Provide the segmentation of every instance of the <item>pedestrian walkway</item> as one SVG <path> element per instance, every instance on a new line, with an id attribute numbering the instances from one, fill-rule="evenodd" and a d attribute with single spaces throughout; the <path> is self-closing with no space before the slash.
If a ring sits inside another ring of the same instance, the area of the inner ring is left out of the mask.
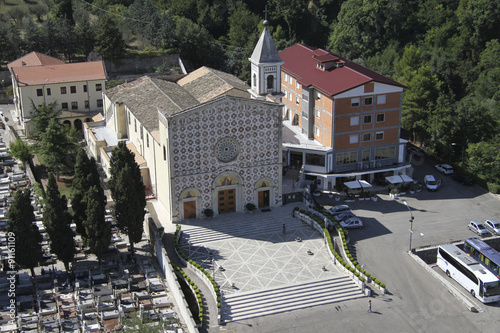
<path id="1" fill-rule="evenodd" d="M 209 220 L 196 219 L 184 221 L 182 228 L 183 233 L 180 244 L 182 251 L 210 272 L 220 287 L 223 297 L 223 320 L 230 321 L 250 318 L 335 302 L 364 296 L 355 284 L 334 266 L 323 236 L 316 230 L 292 216 L 293 206 L 275 207 L 271 212 L 251 214 L 224 214 Z M 286 233 L 282 228 L 286 224 Z"/>

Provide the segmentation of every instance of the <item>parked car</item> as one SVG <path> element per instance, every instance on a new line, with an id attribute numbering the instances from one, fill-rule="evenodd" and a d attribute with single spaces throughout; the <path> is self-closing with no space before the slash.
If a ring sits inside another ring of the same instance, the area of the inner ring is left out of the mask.
<path id="1" fill-rule="evenodd" d="M 454 173 L 453 167 L 451 165 L 447 164 L 437 164 L 439 165 L 435 165 L 435 169 L 440 172 L 446 175 L 450 175 Z"/>
<path id="2" fill-rule="evenodd" d="M 433 175 L 426 175 L 424 178 L 424 184 L 428 191 L 436 191 L 439 187 L 441 184 L 441 180 L 437 181 Z"/>
<path id="3" fill-rule="evenodd" d="M 454 180 L 458 182 L 463 185 L 467 185 L 468 186 L 473 185 L 474 182 L 472 178 L 468 176 L 466 176 L 459 174 L 455 173 L 450 177 Z"/>
<path id="4" fill-rule="evenodd" d="M 492 234 L 496 235 L 500 235 L 500 222 L 497 221 L 492 219 L 489 219 L 484 222 L 484 225 L 488 231 Z"/>
<path id="5" fill-rule="evenodd" d="M 481 222 L 477 221 L 470 221 L 469 226 L 468 224 L 468 229 L 477 234 L 481 236 L 484 236 L 488 234 L 488 230 L 486 228 Z"/>
<path id="6" fill-rule="evenodd" d="M 330 214 L 334 215 L 343 212 L 350 212 L 350 209 L 348 205 L 338 205 L 329 209 Z"/>
<path id="7" fill-rule="evenodd" d="M 361 219 L 357 217 L 353 217 L 340 222 L 339 222 L 341 227 L 343 228 L 350 229 L 358 229 L 363 228 L 363 224 Z"/>
<path id="8" fill-rule="evenodd" d="M 334 214 L 334 218 L 338 221 L 342 221 L 356 216 L 350 211 L 343 212 L 335 215 Z"/>

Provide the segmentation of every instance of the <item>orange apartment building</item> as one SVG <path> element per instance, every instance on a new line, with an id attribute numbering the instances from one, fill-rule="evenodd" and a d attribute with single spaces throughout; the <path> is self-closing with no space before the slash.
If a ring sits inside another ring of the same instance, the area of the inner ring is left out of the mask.
<path id="1" fill-rule="evenodd" d="M 297 44 L 278 53 L 284 63 L 281 67 L 281 85 L 283 109 L 283 154 L 291 168 L 302 168 L 306 179 L 317 181 L 318 188 L 328 190 L 334 188 L 336 184 L 351 180 L 365 180 L 371 183 L 389 176 L 406 174 L 409 165 L 404 162 L 405 142 L 400 137 L 403 85 L 340 56 L 321 49 Z"/>

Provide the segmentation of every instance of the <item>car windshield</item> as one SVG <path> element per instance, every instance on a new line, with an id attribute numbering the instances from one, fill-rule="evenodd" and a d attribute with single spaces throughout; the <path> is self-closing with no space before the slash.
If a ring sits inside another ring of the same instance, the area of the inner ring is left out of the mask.
<path id="1" fill-rule="evenodd" d="M 499 229 L 500 229 L 500 224 L 493 224 L 493 227 Z"/>
<path id="2" fill-rule="evenodd" d="M 428 183 L 428 185 L 436 185 L 436 181 L 432 180 L 430 180 L 426 183 Z"/>
<path id="3" fill-rule="evenodd" d="M 481 229 L 482 230 L 486 228 L 481 224 L 479 224 L 477 225 L 478 229 Z"/>
<path id="4" fill-rule="evenodd" d="M 484 286 L 485 292 L 485 296 L 493 296 L 500 295 L 500 283 L 498 282 L 491 282 L 489 283 L 485 283 Z"/>

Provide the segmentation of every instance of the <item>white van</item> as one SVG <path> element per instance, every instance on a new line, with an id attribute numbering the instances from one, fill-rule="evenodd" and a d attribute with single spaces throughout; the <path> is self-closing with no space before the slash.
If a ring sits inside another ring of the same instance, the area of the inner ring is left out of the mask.
<path id="1" fill-rule="evenodd" d="M 433 175 L 426 175 L 424 178 L 424 183 L 427 190 L 432 191 L 436 191 L 438 188 L 440 184 L 440 181 L 437 181 Z"/>

